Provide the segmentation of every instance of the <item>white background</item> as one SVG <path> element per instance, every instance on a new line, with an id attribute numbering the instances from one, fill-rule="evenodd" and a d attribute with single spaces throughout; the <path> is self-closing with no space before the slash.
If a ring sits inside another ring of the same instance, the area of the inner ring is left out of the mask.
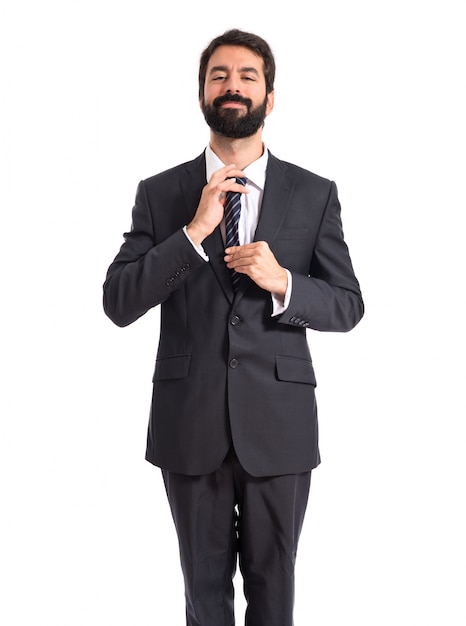
<path id="1" fill-rule="evenodd" d="M 465 313 L 464 213 L 465 131 L 465 36 L 460 1 L 311 0 L 307 2 L 158 2 L 147 0 L 13 0 L 0 3 L 1 77 L 1 303 L 0 549 L 0 622 L 6 626 L 182 626 L 184 605 L 176 539 L 158 470 L 144 461 L 152 372 L 158 336 L 158 313 L 155 309 L 126 330 L 114 327 L 101 310 L 101 288 L 107 268 L 123 240 L 139 180 L 200 154 L 209 136 L 197 103 L 198 56 L 211 39 L 231 26 L 253 31 L 269 40 L 277 59 L 276 107 L 266 124 L 264 139 L 274 154 L 337 181 L 345 233 L 368 310 L 361 324 L 349 334 L 308 334 L 318 379 L 322 464 L 315 472 L 297 563 L 296 626 L 465 626 L 466 614 L 464 331 Z M 238 575 L 238 624 L 242 623 L 241 583 Z"/>

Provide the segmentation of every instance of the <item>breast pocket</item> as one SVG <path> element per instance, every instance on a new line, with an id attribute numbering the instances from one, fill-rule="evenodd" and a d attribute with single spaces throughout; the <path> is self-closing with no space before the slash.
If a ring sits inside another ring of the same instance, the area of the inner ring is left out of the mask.
<path id="1" fill-rule="evenodd" d="M 309 238 L 311 232 L 309 228 L 281 228 L 277 235 L 277 240 L 294 240 L 305 239 Z"/>
<path id="2" fill-rule="evenodd" d="M 308 275 L 310 268 L 313 251 L 313 243 L 308 236 L 301 237 L 279 236 L 269 245 L 278 263 L 289 270 Z"/>

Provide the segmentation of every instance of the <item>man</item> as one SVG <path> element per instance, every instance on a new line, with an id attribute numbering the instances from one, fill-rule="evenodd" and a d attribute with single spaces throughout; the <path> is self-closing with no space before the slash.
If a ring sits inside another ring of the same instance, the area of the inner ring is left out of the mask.
<path id="1" fill-rule="evenodd" d="M 274 58 L 266 41 L 254 35 L 233 29 L 214 39 L 201 55 L 199 77 L 200 105 L 210 129 L 210 146 L 197 158 L 139 183 L 131 230 L 108 272 L 104 288 L 104 310 L 117 325 L 127 326 L 157 304 L 162 306 L 160 340 L 156 363 L 146 459 L 161 468 L 178 536 L 185 584 L 187 624 L 191 626 L 233 626 L 233 577 L 238 557 L 247 601 L 246 620 L 247 626 L 291 626 L 293 622 L 294 570 L 297 546 L 308 498 L 311 470 L 319 464 L 314 372 L 306 338 L 306 327 L 322 331 L 350 331 L 363 316 L 363 301 L 343 236 L 335 184 L 296 166 L 280 161 L 264 148 L 262 137 L 264 119 L 274 109 Z M 241 207 L 237 240 L 234 214 Z"/>

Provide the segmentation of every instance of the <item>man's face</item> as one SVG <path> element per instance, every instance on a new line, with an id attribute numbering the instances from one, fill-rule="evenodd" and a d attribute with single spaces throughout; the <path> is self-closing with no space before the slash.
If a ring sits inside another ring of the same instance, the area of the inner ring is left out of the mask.
<path id="1" fill-rule="evenodd" d="M 213 132 L 226 137 L 237 138 L 249 137 L 257 132 L 262 126 L 265 118 L 273 108 L 273 93 L 266 94 L 265 78 L 263 70 L 263 59 L 248 49 L 240 46 L 221 46 L 215 50 L 208 63 L 204 88 L 204 95 L 200 104 L 207 123 Z"/>

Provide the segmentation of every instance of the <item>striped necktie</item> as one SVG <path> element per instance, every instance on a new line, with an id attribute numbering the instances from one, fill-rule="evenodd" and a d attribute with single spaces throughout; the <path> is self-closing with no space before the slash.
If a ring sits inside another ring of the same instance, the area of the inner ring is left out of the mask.
<path id="1" fill-rule="evenodd" d="M 226 235 L 225 247 L 239 246 L 238 226 L 241 210 L 241 193 L 231 191 L 226 193 L 226 199 L 224 207 L 225 217 L 225 227 Z M 236 291 L 241 275 L 235 271 L 231 270 L 232 281 L 235 292 Z M 236 182 L 245 186 L 247 182 L 247 178 L 236 178 Z"/>

